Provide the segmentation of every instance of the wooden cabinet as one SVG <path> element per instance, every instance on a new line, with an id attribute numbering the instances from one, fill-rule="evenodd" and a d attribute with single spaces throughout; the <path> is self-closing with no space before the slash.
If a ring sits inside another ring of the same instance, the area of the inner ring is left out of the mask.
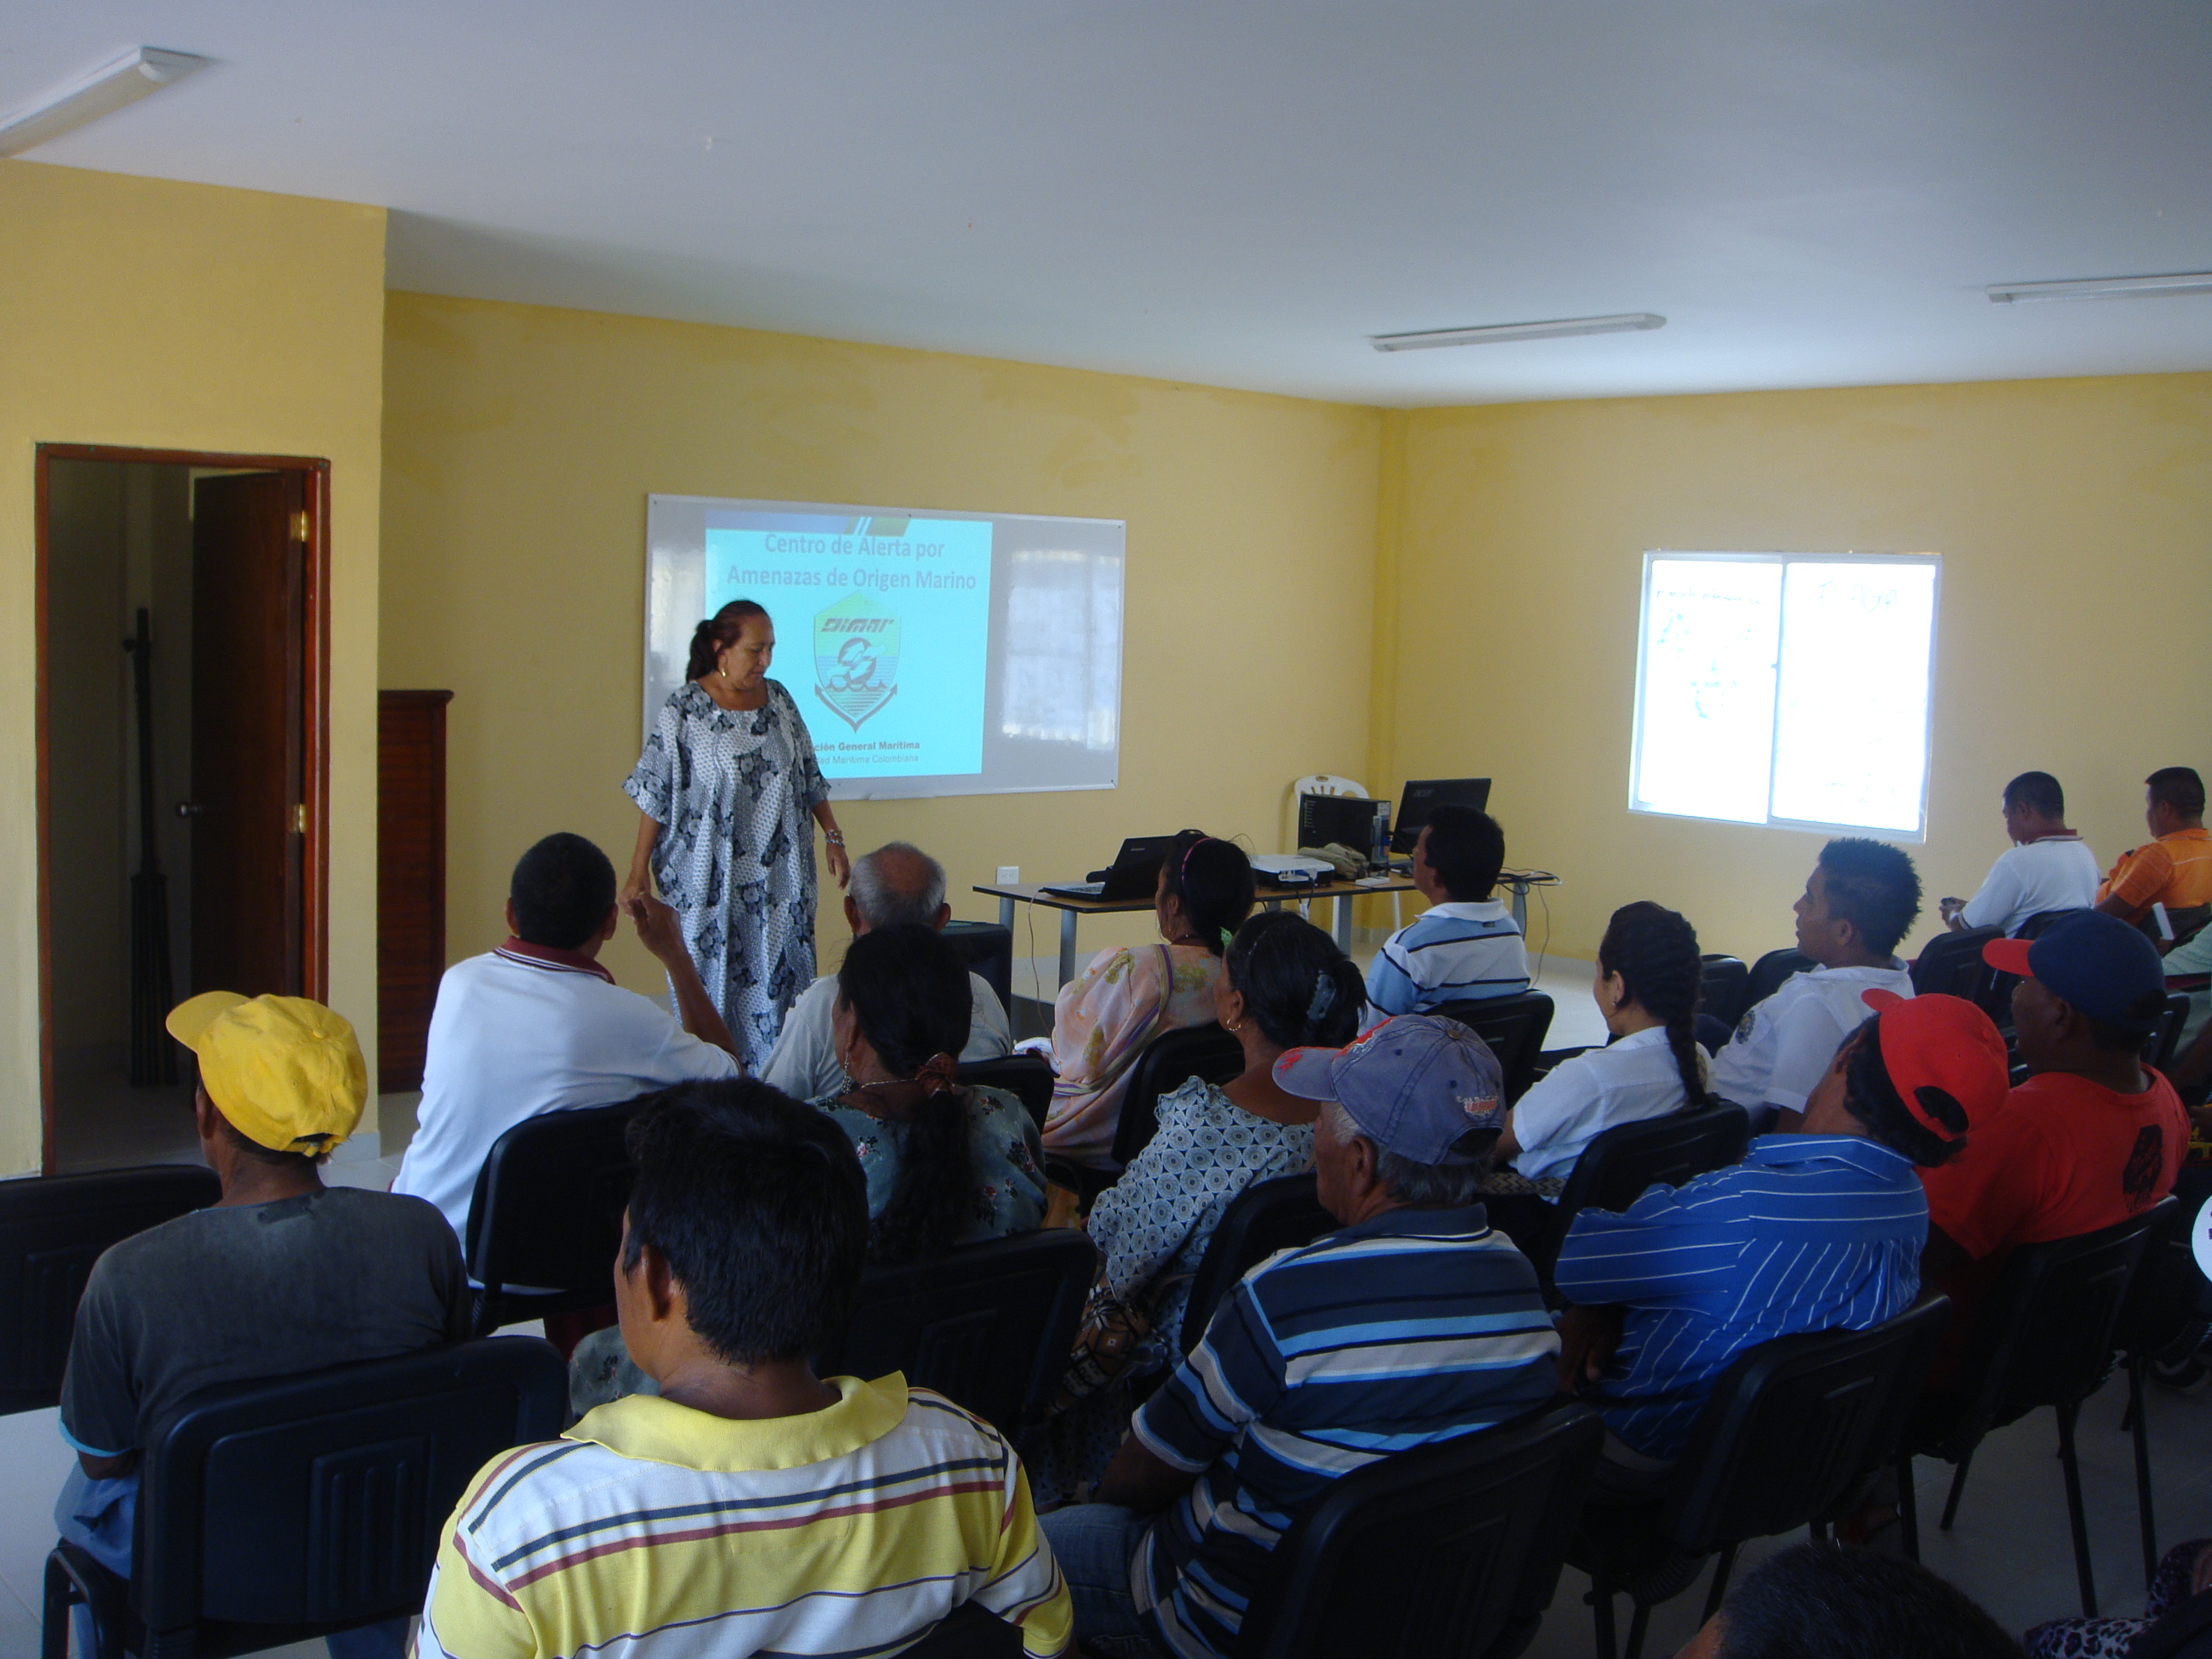
<path id="1" fill-rule="evenodd" d="M 421 1087 L 428 1029 L 446 958 L 446 717 L 449 690 L 384 690 L 380 692 L 378 847 L 378 1091 L 383 1092 L 414 1091 Z"/>

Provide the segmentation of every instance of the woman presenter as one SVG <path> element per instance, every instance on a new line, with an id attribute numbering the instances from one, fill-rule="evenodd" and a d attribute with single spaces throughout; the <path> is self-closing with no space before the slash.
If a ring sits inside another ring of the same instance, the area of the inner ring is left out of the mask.
<path id="1" fill-rule="evenodd" d="M 849 863 L 806 726 L 789 691 L 767 676 L 775 643 L 773 623 L 762 605 L 738 599 L 698 625 L 690 645 L 686 684 L 667 698 L 624 790 L 641 809 L 641 820 L 622 904 L 629 914 L 652 882 L 679 915 L 684 939 L 708 992 L 737 1040 L 749 1073 L 764 1068 L 788 1009 L 815 977 L 814 929 L 817 893 L 811 817 L 824 831 L 828 866 L 841 887 L 849 879 Z"/>

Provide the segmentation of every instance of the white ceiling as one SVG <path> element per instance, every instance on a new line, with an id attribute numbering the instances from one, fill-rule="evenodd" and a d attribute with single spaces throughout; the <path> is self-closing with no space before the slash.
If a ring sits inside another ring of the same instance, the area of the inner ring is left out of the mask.
<path id="1" fill-rule="evenodd" d="M 1985 283 L 2212 270 L 2212 4 L 2206 0 L 1585 0 L 1340 4 L 1054 0 L 386 0 L 342 7 L 320 0 L 13 0 L 0 15 L 0 108 L 30 100 L 138 44 L 210 55 L 216 65 L 28 159 L 388 205 L 392 287 L 689 319 L 1394 405 L 2212 368 L 2212 297 L 1992 306 Z M 1669 318 L 1657 331 L 1381 356 L 1367 334 L 1638 310 Z"/>

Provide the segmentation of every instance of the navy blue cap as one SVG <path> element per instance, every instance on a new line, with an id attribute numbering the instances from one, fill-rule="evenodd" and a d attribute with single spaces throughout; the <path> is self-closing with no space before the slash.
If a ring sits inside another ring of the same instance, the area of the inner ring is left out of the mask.
<path id="1" fill-rule="evenodd" d="M 2166 988 L 2165 966 L 2156 949 L 2142 932 L 2116 916 L 2091 909 L 2067 914 L 2033 941 L 2013 939 L 1991 940 L 1984 948 L 1984 960 L 1999 970 L 2038 981 L 2054 995 L 2090 1018 L 2118 1028 L 2148 1031 L 2160 1010 L 2150 1006 L 2153 995 L 2162 998 Z"/>

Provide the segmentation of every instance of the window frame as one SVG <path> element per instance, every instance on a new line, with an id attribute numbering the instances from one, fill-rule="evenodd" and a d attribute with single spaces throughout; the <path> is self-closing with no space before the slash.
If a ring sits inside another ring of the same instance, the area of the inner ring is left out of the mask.
<path id="1" fill-rule="evenodd" d="M 1934 738 L 1942 615 L 1942 556 L 1940 553 L 1724 551 L 1646 549 L 1641 564 L 1632 700 L 1628 811 L 1634 815 L 1758 829 L 1778 829 L 1803 833 L 1857 836 L 1924 845 L 1928 837 L 1929 783 L 1935 768 Z M 1924 565 L 1932 570 L 1927 659 L 1927 692 L 1923 715 L 1923 757 L 1916 827 L 1911 830 L 1778 817 L 1771 809 L 1780 731 L 1783 636 L 1777 633 L 1773 718 L 1771 723 L 1765 817 L 1756 821 L 1674 811 L 1640 803 L 1651 581 L 1655 561 L 1771 564 L 1781 567 L 1780 595 L 1786 605 L 1790 564 Z"/>

